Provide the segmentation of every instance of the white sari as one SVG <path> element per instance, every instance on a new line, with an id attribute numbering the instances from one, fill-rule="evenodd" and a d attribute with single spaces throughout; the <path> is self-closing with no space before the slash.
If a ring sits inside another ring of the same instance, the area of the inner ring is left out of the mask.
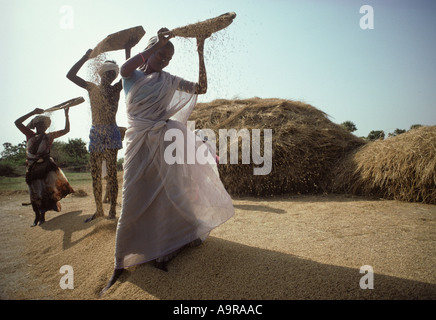
<path id="1" fill-rule="evenodd" d="M 128 118 L 128 128 L 125 135 L 126 143 L 122 208 L 117 227 L 115 258 L 115 268 L 119 269 L 161 258 L 175 252 L 185 245 L 199 238 L 204 240 L 211 230 L 228 220 L 234 213 L 232 201 L 217 174 L 214 153 L 205 154 L 209 158 L 206 164 L 187 164 L 187 146 L 191 143 L 196 149 L 205 147 L 203 142 L 186 126 L 186 122 L 196 102 L 196 95 L 177 90 L 182 79 L 162 71 L 145 76 L 133 84 L 126 98 Z M 182 163 L 168 164 L 164 157 L 165 149 L 172 143 L 185 150 Z M 183 140 L 165 141 L 164 136 L 168 129 L 179 129 L 183 134 Z"/>

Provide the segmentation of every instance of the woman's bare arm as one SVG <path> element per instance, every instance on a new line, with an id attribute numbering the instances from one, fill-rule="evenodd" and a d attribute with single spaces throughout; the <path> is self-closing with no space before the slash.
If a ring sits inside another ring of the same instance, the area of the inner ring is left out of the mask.
<path id="1" fill-rule="evenodd" d="M 80 69 L 89 58 L 90 55 L 93 49 L 89 49 L 85 54 L 79 61 L 74 64 L 67 74 L 66 77 L 74 83 L 79 86 L 85 89 L 89 88 L 88 87 L 88 83 L 85 80 L 78 76 L 77 75 L 77 74 Z"/>
<path id="2" fill-rule="evenodd" d="M 195 93 L 198 94 L 205 94 L 207 91 L 207 77 L 204 59 L 204 43 L 206 38 L 197 38 L 197 49 L 199 57 L 199 78 Z"/>
<path id="3" fill-rule="evenodd" d="M 144 64 L 151 55 L 159 49 L 166 45 L 172 36 L 167 28 L 161 28 L 158 32 L 158 42 L 153 46 L 134 56 L 129 59 L 121 66 L 120 73 L 122 77 L 128 77 L 139 67 Z"/>
<path id="4" fill-rule="evenodd" d="M 56 131 L 51 133 L 52 135 L 52 139 L 55 139 L 60 137 L 66 134 L 70 131 L 69 111 L 69 108 L 66 108 L 64 109 L 65 113 L 65 128 L 62 130 Z"/>
<path id="5" fill-rule="evenodd" d="M 15 123 L 16 127 L 24 134 L 27 136 L 25 137 L 30 137 L 34 135 L 34 132 L 23 124 L 24 121 L 26 120 L 30 117 L 37 114 L 41 114 L 45 111 L 44 110 L 39 108 L 35 108 L 34 110 L 24 115 L 16 120 Z"/>

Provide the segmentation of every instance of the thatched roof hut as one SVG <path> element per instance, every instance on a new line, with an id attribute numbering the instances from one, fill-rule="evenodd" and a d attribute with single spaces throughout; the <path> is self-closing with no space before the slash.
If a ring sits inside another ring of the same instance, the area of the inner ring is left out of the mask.
<path id="1" fill-rule="evenodd" d="M 352 152 L 337 165 L 332 173 L 332 190 L 336 192 L 342 192 L 359 195 L 375 196 L 388 199 L 436 204 L 436 126 L 423 126 L 409 131 L 400 135 L 383 140 L 378 140 L 367 144 Z"/>
<path id="2" fill-rule="evenodd" d="M 255 164 L 251 160 L 249 164 L 242 164 L 241 151 L 238 164 L 220 164 L 219 169 L 220 175 L 224 185 L 231 195 L 270 195 L 286 193 L 311 193 L 328 191 L 329 187 L 326 181 L 333 166 L 350 152 L 365 144 L 364 140 L 357 137 L 348 132 L 341 126 L 330 121 L 325 113 L 308 104 L 302 102 L 279 99 L 267 99 L 254 98 L 245 100 L 216 100 L 209 103 L 201 103 L 197 105 L 189 120 L 195 120 L 195 127 L 199 129 L 207 128 L 213 130 L 219 140 L 219 129 L 235 130 L 247 129 L 251 132 L 255 129 L 259 129 L 262 137 L 266 129 L 272 129 L 272 171 L 266 175 L 253 175 L 253 169 L 260 166 Z M 242 150 L 242 142 L 239 140 L 239 150 Z M 217 142 L 217 151 L 223 153 Z M 261 155 L 265 151 L 261 142 Z"/>

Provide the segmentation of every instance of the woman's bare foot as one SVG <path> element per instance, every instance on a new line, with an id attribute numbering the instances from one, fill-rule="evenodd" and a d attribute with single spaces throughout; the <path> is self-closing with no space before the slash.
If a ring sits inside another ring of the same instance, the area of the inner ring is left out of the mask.
<path id="1" fill-rule="evenodd" d="M 122 273 L 123 273 L 124 269 L 114 269 L 114 271 L 107 285 L 101 290 L 100 295 L 101 296 L 114 284 Z"/>
<path id="2" fill-rule="evenodd" d="M 114 210 L 110 210 L 108 215 L 108 219 L 116 219 L 116 211 Z"/>
<path id="3" fill-rule="evenodd" d="M 105 215 L 101 212 L 98 212 L 94 213 L 91 217 L 87 218 L 84 222 L 86 223 L 91 221 L 97 218 L 102 217 Z"/>
<path id="4" fill-rule="evenodd" d="M 154 263 L 155 261 L 155 267 L 163 271 L 168 272 L 167 266 L 168 262 L 169 261 L 159 261 L 155 260 Z"/>

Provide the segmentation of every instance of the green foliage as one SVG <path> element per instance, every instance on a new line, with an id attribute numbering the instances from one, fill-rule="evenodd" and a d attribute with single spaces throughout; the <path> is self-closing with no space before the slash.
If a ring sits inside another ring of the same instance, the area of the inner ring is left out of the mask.
<path id="1" fill-rule="evenodd" d="M 26 143 L 25 141 L 17 145 L 13 145 L 7 142 L 2 145 L 4 149 L 1 153 L 0 164 L 0 176 L 11 177 L 19 176 L 24 174 L 25 172 L 24 168 L 26 163 Z"/>
<path id="2" fill-rule="evenodd" d="M 79 192 L 79 196 L 83 196 L 83 192 L 84 191 L 80 192 L 81 188 L 88 186 L 92 184 L 92 178 L 90 172 L 64 172 L 71 185 L 72 185 L 76 192 L 80 191 Z M 22 176 L 18 177 L 6 177 L 0 176 L 0 191 L 9 191 L 20 190 L 27 191 L 28 187 L 25 180 Z"/>
<path id="3" fill-rule="evenodd" d="M 383 130 L 374 130 L 370 132 L 367 138 L 368 140 L 372 141 L 380 139 L 383 140 L 385 136 L 385 134 Z"/>
<path id="4" fill-rule="evenodd" d="M 357 128 L 355 124 L 351 121 L 346 121 L 342 123 L 341 126 L 343 126 L 347 131 L 351 133 L 357 130 Z"/>
<path id="5" fill-rule="evenodd" d="M 0 160 L 3 164 L 7 163 L 8 165 L 15 166 L 25 165 L 26 159 L 26 142 L 24 141 L 15 146 L 8 142 L 4 143 L 3 146 L 4 150 L 1 152 L 1 156 Z"/>
<path id="6" fill-rule="evenodd" d="M 86 143 L 81 139 L 69 139 L 67 143 L 58 141 L 54 141 L 51 148 L 50 154 L 58 165 L 63 168 L 68 168 L 74 171 L 83 171 L 87 170 L 89 161 L 89 154 L 86 147 Z M 7 142 L 2 145 L 4 149 L 1 153 L 0 164 L 0 176 L 10 176 L 24 175 L 25 172 L 24 167 L 26 163 L 26 142 L 19 143 L 17 146 Z"/>
<path id="7" fill-rule="evenodd" d="M 124 158 L 121 158 L 117 160 L 117 169 L 118 171 L 122 171 L 123 170 Z"/>
<path id="8" fill-rule="evenodd" d="M 402 129 L 397 129 L 399 128 L 395 129 L 393 133 L 389 133 L 388 136 L 389 137 L 393 137 L 406 132 L 406 130 Z"/>
<path id="9" fill-rule="evenodd" d="M 79 171 L 88 165 L 89 159 L 89 155 L 86 147 L 86 143 L 81 139 L 69 139 L 68 143 L 56 141 L 53 142 L 50 154 L 56 162 L 60 167 L 69 167 L 75 170 Z"/>
<path id="10" fill-rule="evenodd" d="M 418 127 L 422 127 L 422 125 L 421 124 L 415 124 L 411 126 L 410 129 L 410 130 L 420 128 Z"/>
<path id="11" fill-rule="evenodd" d="M 67 154 L 71 157 L 78 161 L 85 159 L 87 159 L 88 152 L 86 147 L 86 143 L 81 139 L 80 138 L 78 139 L 69 139 L 67 144 L 65 144 L 65 148 L 64 149 Z"/>
<path id="12" fill-rule="evenodd" d="M 26 183 L 24 178 L 22 176 L 18 177 L 9 177 L 11 176 L 6 177 L 1 175 L 0 178 L 0 191 L 16 191 L 18 190 L 23 191 L 27 191 L 28 187 Z"/>
<path id="13" fill-rule="evenodd" d="M 0 176 L 9 177 L 13 177 L 20 176 L 25 173 L 24 167 L 20 167 L 7 162 L 7 161 L 0 160 Z"/>

